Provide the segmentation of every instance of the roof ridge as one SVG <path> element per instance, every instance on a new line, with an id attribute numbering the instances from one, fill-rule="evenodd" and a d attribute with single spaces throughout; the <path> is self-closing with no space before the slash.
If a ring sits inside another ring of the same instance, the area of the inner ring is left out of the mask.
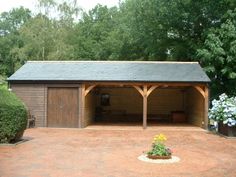
<path id="1" fill-rule="evenodd" d="M 197 62 L 190 61 L 192 62 L 184 61 L 121 61 L 117 60 L 115 61 L 99 60 L 101 61 L 95 60 L 96 61 L 92 60 L 62 60 L 58 61 L 54 60 L 49 60 L 45 61 L 44 59 L 44 61 L 40 60 L 41 61 L 27 61 L 27 63 L 170 63 L 187 64 L 194 64 L 198 63 L 197 64 L 199 63 Z"/>

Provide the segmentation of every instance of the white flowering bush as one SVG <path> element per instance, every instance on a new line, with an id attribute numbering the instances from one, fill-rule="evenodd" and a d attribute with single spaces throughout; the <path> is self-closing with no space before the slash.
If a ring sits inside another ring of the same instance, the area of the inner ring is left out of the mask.
<path id="1" fill-rule="evenodd" d="M 212 108 L 209 109 L 209 118 L 218 122 L 223 122 L 223 124 L 228 124 L 226 125 L 233 127 L 231 126 L 236 126 L 236 97 L 229 97 L 224 93 L 220 95 L 218 100 L 214 99 L 212 102 Z"/>

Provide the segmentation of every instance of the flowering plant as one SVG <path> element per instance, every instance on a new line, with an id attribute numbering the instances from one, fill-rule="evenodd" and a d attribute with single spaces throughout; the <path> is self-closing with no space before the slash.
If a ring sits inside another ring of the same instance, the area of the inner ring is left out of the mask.
<path id="1" fill-rule="evenodd" d="M 152 144 L 152 149 L 146 153 L 149 155 L 154 156 L 170 156 L 172 152 L 171 151 L 170 149 L 166 147 L 164 143 L 167 139 L 165 135 L 164 134 L 160 134 L 155 136 L 154 137 Z"/>
<path id="2" fill-rule="evenodd" d="M 212 108 L 209 109 L 209 118 L 215 121 L 219 122 L 223 122 L 223 124 L 227 124 L 229 126 L 236 126 L 236 97 L 229 97 L 224 93 L 220 95 L 218 100 L 214 99 L 212 102 Z"/>

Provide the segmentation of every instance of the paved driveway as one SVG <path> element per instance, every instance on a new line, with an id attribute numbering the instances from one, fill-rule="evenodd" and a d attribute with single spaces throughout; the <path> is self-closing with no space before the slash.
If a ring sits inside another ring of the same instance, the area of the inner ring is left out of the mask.
<path id="1" fill-rule="evenodd" d="M 62 176 L 69 177 L 77 176 L 82 177 L 149 177 L 180 177 L 184 176 L 188 177 L 231 176 L 236 176 L 236 139 L 228 139 L 215 135 L 209 133 L 199 128 L 193 127 L 153 127 L 146 130 L 140 128 L 118 127 L 120 126 L 112 127 L 107 126 L 104 128 L 97 126 L 84 129 L 56 129 L 42 128 L 28 129 L 25 133 L 24 137 L 32 140 L 13 147 L 6 147 L 0 146 L 0 176 L 13 177 L 38 177 L 36 176 L 48 177 L 53 176 L 58 177 Z M 140 161 L 136 158 L 148 149 L 153 136 L 158 133 L 164 133 L 168 138 L 167 144 L 173 149 L 174 155 L 180 157 L 181 161 L 175 164 L 151 164 Z"/>

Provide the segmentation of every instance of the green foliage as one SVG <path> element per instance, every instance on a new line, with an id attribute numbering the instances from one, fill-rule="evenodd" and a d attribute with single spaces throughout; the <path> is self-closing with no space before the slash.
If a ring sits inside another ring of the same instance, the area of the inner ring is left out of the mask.
<path id="1" fill-rule="evenodd" d="M 3 12 L 0 16 L 0 75 L 4 76 L 8 76 L 10 75 L 23 64 L 26 59 L 22 57 L 22 55 L 19 50 L 23 45 L 22 39 L 19 35 L 19 30 L 25 23 L 27 21 L 31 18 L 31 12 L 27 9 L 23 9 L 25 8 L 21 7 L 17 9 L 13 9 L 9 12 Z"/>
<path id="2" fill-rule="evenodd" d="M 130 34 L 135 46 L 139 46 L 139 58 L 142 58 L 146 60 L 193 60 L 194 58 L 196 49 L 202 44 L 202 36 L 207 29 L 214 26 L 219 26 L 219 20 L 224 13 L 229 9 L 235 8 L 235 2 L 226 0 L 215 1 L 203 0 L 181 0 L 183 1 L 175 0 L 171 1 L 161 0 L 126 0 L 122 7 L 128 20 L 127 24 L 130 30 Z"/>
<path id="3" fill-rule="evenodd" d="M 200 61 L 212 80 L 212 96 L 225 92 L 229 94 L 236 94 L 234 88 L 236 75 L 235 70 L 235 55 L 236 51 L 235 32 L 235 15 L 236 1 L 230 0 L 219 0 L 215 1 L 203 0 L 174 0 L 170 1 L 164 0 L 125 0 L 120 2 L 118 7 L 109 7 L 97 4 L 94 8 L 87 12 L 83 11 L 75 0 L 63 0 L 59 1 L 51 0 L 38 0 L 38 14 L 32 15 L 28 9 L 20 8 L 5 12 L 0 15 L 0 75 L 7 77 L 16 71 L 26 60 L 160 60 L 183 61 Z"/>
<path id="4" fill-rule="evenodd" d="M 76 57 L 80 58 L 92 60 L 115 60 L 119 59 L 119 56 L 122 45 L 122 41 L 120 39 L 120 34 L 117 29 L 119 28 L 118 17 L 118 9 L 115 7 L 110 9 L 105 6 L 98 5 L 87 13 L 83 13 L 82 19 L 76 26 L 76 31 L 77 35 L 75 36 L 74 45 L 76 49 Z"/>
<path id="5" fill-rule="evenodd" d="M 1 86 L 0 89 L 0 143 L 8 143 L 16 141 L 22 137 L 23 133 L 26 128 L 27 120 L 27 112 L 25 107 L 21 101 L 12 93 L 7 90 L 4 86 Z"/>
<path id="6" fill-rule="evenodd" d="M 231 95 L 236 94 L 235 86 L 236 84 L 236 59 L 235 61 L 236 55 L 236 21 L 235 19 L 236 15 L 236 11 L 228 11 L 222 18 L 222 23 L 220 27 L 216 28 L 211 28 L 201 49 L 197 50 L 198 57 L 201 59 L 202 63 L 205 67 L 206 71 L 212 80 L 213 81 L 212 88 L 213 94 L 216 95 L 215 93 L 225 93 Z"/>
<path id="7" fill-rule="evenodd" d="M 156 143 L 158 144 L 153 144 L 152 146 L 152 150 L 148 151 L 148 153 L 146 154 L 151 155 L 166 156 L 171 155 L 170 151 L 167 149 L 165 145 L 161 143 Z"/>
<path id="8" fill-rule="evenodd" d="M 26 9 L 22 7 L 18 8 L 14 8 L 9 12 L 4 12 L 1 14 L 0 21 L 0 36 L 3 36 L 12 33 L 17 33 L 17 31 L 30 17 L 31 19 L 31 14 L 30 10 Z"/>
<path id="9" fill-rule="evenodd" d="M 164 143 L 167 139 L 164 134 L 158 134 L 160 135 L 156 135 L 153 140 L 152 145 L 152 149 L 146 153 L 149 155 L 160 156 L 167 156 L 171 155 L 171 151 L 170 149 L 166 147 Z"/>

